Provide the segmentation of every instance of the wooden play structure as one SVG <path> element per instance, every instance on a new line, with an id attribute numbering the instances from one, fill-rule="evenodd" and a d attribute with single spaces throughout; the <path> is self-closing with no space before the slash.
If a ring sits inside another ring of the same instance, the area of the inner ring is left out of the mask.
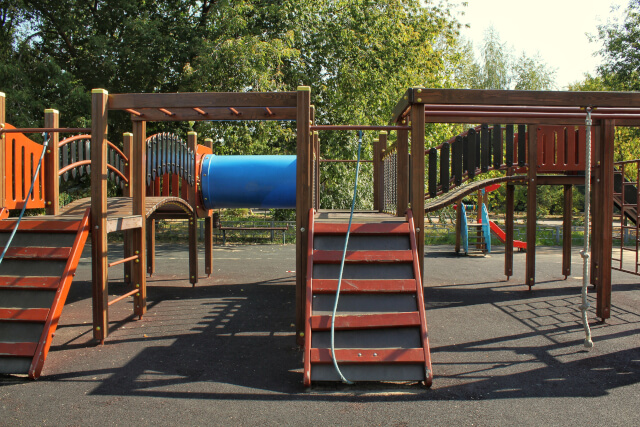
<path id="1" fill-rule="evenodd" d="M 421 381 L 430 386 L 433 376 L 423 296 L 423 280 L 429 282 L 429 267 L 424 262 L 424 213 L 461 201 L 464 196 L 499 182 L 507 185 L 505 275 L 513 276 L 513 209 L 515 184 L 528 186 L 525 286 L 535 286 L 536 189 L 538 185 L 564 185 L 566 212 L 571 212 L 572 188 L 585 182 L 584 126 L 586 109 L 592 110 L 593 239 L 592 278 L 597 290 L 597 316 L 604 320 L 610 316 L 614 200 L 620 208 L 623 231 L 634 235 L 637 259 L 638 219 L 637 179 L 624 174 L 636 164 L 614 168 L 614 127 L 640 125 L 640 93 L 495 91 L 410 88 L 395 108 L 388 126 L 316 125 L 309 86 L 291 92 L 251 93 L 110 94 L 100 88 L 93 91 L 91 139 L 74 137 L 61 141 L 59 136 L 86 130 L 59 128 L 57 111 L 46 110 L 45 129 L 13 129 L 5 123 L 4 96 L 0 97 L 1 146 L 0 165 L 3 169 L 0 197 L 5 219 L 10 208 L 45 208 L 48 215 L 23 219 L 16 235 L 20 235 L 0 267 L 0 373 L 22 373 L 36 379 L 40 374 L 85 240 L 90 231 L 92 245 L 93 337 L 103 343 L 109 332 L 108 306 L 132 295 L 135 315 L 142 317 L 146 310 L 146 273 L 153 274 L 153 221 L 164 218 L 189 218 L 190 282 L 197 283 L 196 219 L 205 218 L 206 273 L 211 275 L 211 180 L 212 144 L 199 145 L 196 133 L 189 133 L 186 143 L 173 135 L 146 136 L 147 121 L 285 120 L 296 121 L 297 143 L 293 167 L 296 218 L 296 340 L 304 349 L 304 384 L 340 379 L 331 364 L 335 361 L 349 379 L 361 381 Z M 348 219 L 344 213 L 321 210 L 320 201 L 321 132 L 339 130 L 380 131 L 373 152 L 373 189 L 374 211 L 355 214 L 348 247 L 342 252 Z M 60 209 L 57 202 L 59 177 L 90 165 L 91 196 Z M 424 150 L 427 123 L 483 123 L 489 120 L 500 124 L 476 126 L 436 147 Z M 108 114 L 114 110 L 129 112 L 133 131 L 123 136 L 122 150 L 108 140 Z M 125 263 L 132 291 L 108 301 L 108 268 Z M 33 196 L 26 196 L 42 147 L 23 135 L 33 131 L 48 131 L 50 144 Z M 107 258 L 107 233 L 125 231 L 125 253 L 122 259 L 110 263 Z M 345 258 L 340 310 L 334 318 L 329 307 L 338 286 L 338 267 Z M 562 274 L 570 274 L 571 232 L 565 232 Z M 107 179 L 113 179 L 123 188 L 121 197 L 107 198 Z M 2 234 L 12 231 L 15 219 L 0 220 Z M 473 180 L 488 171 L 503 171 L 502 176 Z M 330 343 L 331 322 L 335 331 L 335 345 Z M 40 241 L 44 234 L 65 237 Z M 565 231 L 570 225 L 570 214 L 564 217 Z M 395 133 L 395 143 L 389 144 L 390 133 Z M 619 269 L 628 270 L 620 260 Z M 48 266 L 40 270 L 35 263 Z"/>

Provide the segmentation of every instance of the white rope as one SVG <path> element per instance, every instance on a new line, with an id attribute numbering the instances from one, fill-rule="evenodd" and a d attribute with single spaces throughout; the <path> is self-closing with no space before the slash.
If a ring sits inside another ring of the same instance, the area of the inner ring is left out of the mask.
<path id="1" fill-rule="evenodd" d="M 591 174 L 591 128 L 592 124 L 591 113 L 591 106 L 586 109 L 587 114 L 585 122 L 586 128 L 586 152 L 585 175 L 584 229 L 584 246 L 580 253 L 583 260 L 583 280 L 581 293 L 582 301 L 580 307 L 585 334 L 584 346 L 587 348 L 593 348 L 593 343 L 591 337 L 591 333 L 588 320 L 587 311 L 590 305 L 587 298 L 587 291 L 590 280 L 589 257 L 590 259 L 590 196 Z"/>

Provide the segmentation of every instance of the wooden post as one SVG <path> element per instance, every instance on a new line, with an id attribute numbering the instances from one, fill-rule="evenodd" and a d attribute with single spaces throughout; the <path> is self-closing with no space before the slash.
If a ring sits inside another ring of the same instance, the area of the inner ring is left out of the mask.
<path id="1" fill-rule="evenodd" d="M 563 220 L 563 250 L 562 273 L 565 277 L 565 281 L 571 273 L 571 260 L 572 238 L 572 226 L 573 194 L 573 185 L 564 185 L 564 197 Z"/>
<path id="2" fill-rule="evenodd" d="M 597 294 L 596 315 L 603 320 L 610 318 L 611 298 L 611 279 L 613 218 L 614 166 L 615 121 L 611 120 L 603 120 L 597 146 L 599 148 L 601 161 L 597 170 L 596 177 L 601 181 L 598 190 L 600 194 L 599 198 L 601 204 L 596 207 L 601 213 L 600 231 L 597 236 L 593 233 L 593 238 L 600 240 L 599 251 L 595 254 L 598 264 L 596 271 L 597 283 Z"/>
<path id="3" fill-rule="evenodd" d="M 204 219 L 205 223 L 205 272 L 209 278 L 212 273 L 212 266 L 213 256 L 212 252 L 213 238 L 213 215 L 207 210 L 207 215 Z M 204 140 L 204 145 L 208 148 L 213 151 L 213 141 L 210 137 Z"/>
<path id="4" fill-rule="evenodd" d="M 410 202 L 415 224 L 417 250 L 421 275 L 424 281 L 424 221 L 425 203 L 424 199 L 425 191 L 425 157 L 424 153 L 425 139 L 425 113 L 424 104 L 412 104 L 411 109 L 411 182 L 410 188 L 411 196 Z"/>
<path id="5" fill-rule="evenodd" d="M 535 263 L 536 241 L 537 221 L 536 219 L 537 207 L 537 133 L 538 129 L 536 125 L 528 125 L 528 146 L 527 144 L 528 154 L 527 160 L 528 166 L 528 173 L 527 184 L 528 188 L 527 195 L 527 241 L 526 264 L 526 272 L 525 283 L 531 289 L 535 284 Z"/>
<path id="6" fill-rule="evenodd" d="M 5 191 L 6 188 L 5 183 L 6 174 L 5 159 L 5 133 L 0 136 L 0 208 L 5 207 L 5 202 L 6 198 Z M 6 96 L 4 92 L 0 92 L 0 126 L 4 126 L 6 122 Z"/>
<path id="7" fill-rule="evenodd" d="M 317 211 L 320 207 L 320 147 L 319 134 L 316 130 L 313 133 L 313 143 L 315 155 L 314 154 L 315 170 L 314 182 L 315 184 L 315 195 L 314 206 Z"/>
<path id="8" fill-rule="evenodd" d="M 133 153 L 130 163 L 131 167 L 131 179 L 132 215 L 137 215 L 141 217 L 141 227 L 130 231 L 135 255 L 139 255 L 139 262 L 134 262 L 132 266 L 132 280 L 135 286 L 140 291 L 134 295 L 134 313 L 141 319 L 146 311 L 146 224 L 147 226 L 146 216 L 146 121 L 133 121 L 133 135 L 132 139 Z"/>
<path id="9" fill-rule="evenodd" d="M 147 265 L 147 273 L 151 278 L 155 271 L 155 249 L 156 227 L 156 223 L 155 219 L 147 219 L 146 237 L 146 241 L 147 249 L 146 247 Z"/>
<path id="10" fill-rule="evenodd" d="M 132 159 L 133 152 L 132 151 L 133 144 L 132 143 L 133 134 L 129 132 L 123 133 L 123 151 L 127 159 L 125 163 L 125 168 L 124 173 L 129 182 L 124 184 L 123 193 L 123 197 L 131 197 L 131 168 L 130 166 Z M 134 251 L 133 246 L 133 242 L 131 234 L 129 230 L 124 230 L 123 235 L 124 257 L 127 258 L 133 256 Z M 124 284 L 131 284 L 132 271 L 130 262 L 123 263 L 124 273 Z"/>
<path id="11" fill-rule="evenodd" d="M 398 130 L 397 135 L 396 157 L 397 161 L 397 165 L 396 167 L 397 173 L 396 186 L 397 184 L 396 195 L 396 216 L 400 217 L 404 217 L 409 203 L 409 162 L 408 139 L 408 131 L 404 130 Z M 414 217 L 419 216 L 424 217 L 424 213 L 421 215 L 417 215 L 414 211 Z M 401 122 L 406 125 L 406 118 Z"/>
<path id="12" fill-rule="evenodd" d="M 196 212 L 197 208 L 197 182 L 194 182 L 194 185 L 189 185 L 188 196 L 188 201 L 193 209 L 193 213 L 189 219 L 189 274 L 190 282 L 194 287 L 198 280 L 198 262 L 197 239 L 197 216 Z M 188 146 L 193 154 L 193 164 L 196 165 L 197 139 L 197 132 L 188 132 Z"/>
<path id="13" fill-rule="evenodd" d="M 309 144 L 310 138 L 310 86 L 299 86 L 297 94 L 297 166 L 296 177 L 297 181 L 296 196 L 296 337 L 299 345 L 304 345 L 305 315 L 306 289 L 307 256 L 306 252 L 308 239 L 309 217 L 309 212 L 312 206 L 311 195 L 311 170 L 310 166 L 311 158 L 311 152 Z"/>
<path id="14" fill-rule="evenodd" d="M 46 215 L 58 215 L 60 211 L 59 198 L 59 178 L 58 174 L 59 168 L 59 132 L 52 132 L 51 136 L 45 157 L 44 180 L 44 187 L 46 206 Z M 59 127 L 59 112 L 54 109 L 46 109 L 45 114 L 44 127 L 55 128 Z"/>
<path id="15" fill-rule="evenodd" d="M 380 131 L 378 141 L 376 146 L 377 156 L 377 160 L 374 158 L 374 168 L 375 170 L 377 164 L 377 172 L 374 170 L 374 191 L 377 191 L 378 199 L 378 207 L 373 209 L 378 211 L 383 213 L 385 208 L 384 203 L 384 192 L 385 188 L 384 177 L 384 162 L 383 157 L 386 153 L 388 140 L 388 133 L 385 131 Z"/>
<path id="16" fill-rule="evenodd" d="M 456 234 L 455 247 L 455 253 L 459 253 L 461 249 L 461 241 L 462 219 L 462 199 L 458 199 L 456 203 L 456 221 L 455 230 Z"/>
<path id="17" fill-rule="evenodd" d="M 93 314 L 93 328 L 94 338 L 103 343 L 108 334 L 108 304 L 107 213 L 107 159 L 108 91 L 101 89 L 92 89 L 92 100 L 91 175 L 91 200 L 92 274 Z"/>
<path id="18" fill-rule="evenodd" d="M 508 280 L 513 274 L 513 256 L 514 246 L 513 242 L 514 228 L 514 198 L 515 188 L 514 184 L 507 183 L 506 188 L 506 197 L 505 234 L 505 268 L 504 272 Z M 511 169 L 508 174 L 511 175 Z"/>

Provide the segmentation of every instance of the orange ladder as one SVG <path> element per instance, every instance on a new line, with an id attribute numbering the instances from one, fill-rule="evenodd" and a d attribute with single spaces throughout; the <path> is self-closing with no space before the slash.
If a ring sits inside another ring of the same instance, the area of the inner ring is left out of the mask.
<path id="1" fill-rule="evenodd" d="M 350 239 L 346 256 L 340 298 L 335 320 L 335 356 L 342 372 L 349 381 L 422 381 L 429 387 L 432 381 L 432 370 L 425 312 L 422 281 L 420 274 L 413 219 L 409 210 L 407 221 L 352 224 Z M 304 383 L 307 387 L 314 381 L 340 381 L 333 365 L 330 340 L 330 326 L 345 236 L 349 224 L 315 222 L 313 211 L 310 215 L 310 231 L 306 293 Z"/>
<path id="2" fill-rule="evenodd" d="M 80 219 L 62 219 L 58 217 L 25 217 L 21 222 L 15 237 L 0 266 L 0 374 L 25 374 L 34 380 L 40 376 L 47 355 L 72 281 L 89 232 L 89 209 Z M 0 220 L 0 241 L 3 249 L 15 225 L 15 220 Z"/>

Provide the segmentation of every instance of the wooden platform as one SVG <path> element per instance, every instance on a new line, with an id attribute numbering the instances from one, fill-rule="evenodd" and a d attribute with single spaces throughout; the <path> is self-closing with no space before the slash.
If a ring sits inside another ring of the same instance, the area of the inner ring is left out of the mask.
<path id="1" fill-rule="evenodd" d="M 132 215 L 132 206 L 133 202 L 132 198 L 126 197 L 112 197 L 107 199 L 107 233 L 126 230 L 140 228 L 142 224 L 142 217 L 138 215 Z M 186 218 L 192 214 L 192 208 L 185 200 L 175 197 L 146 197 L 145 201 L 146 209 L 146 219 L 163 219 Z M 56 217 L 59 219 L 77 220 L 83 217 L 85 210 L 91 207 L 91 198 L 84 198 L 75 201 L 63 208 L 61 214 Z M 32 218 L 40 220 L 47 218 L 54 218 L 51 216 L 39 216 Z M 30 219 L 26 216 L 25 220 Z"/>
<path id="2" fill-rule="evenodd" d="M 354 211 L 353 222 L 354 224 L 371 223 L 402 222 L 406 222 L 406 218 L 402 217 L 398 217 L 388 214 L 375 211 Z M 349 219 L 350 214 L 349 210 L 342 211 L 338 210 L 319 210 L 315 216 L 315 222 L 324 223 L 347 223 Z"/>

